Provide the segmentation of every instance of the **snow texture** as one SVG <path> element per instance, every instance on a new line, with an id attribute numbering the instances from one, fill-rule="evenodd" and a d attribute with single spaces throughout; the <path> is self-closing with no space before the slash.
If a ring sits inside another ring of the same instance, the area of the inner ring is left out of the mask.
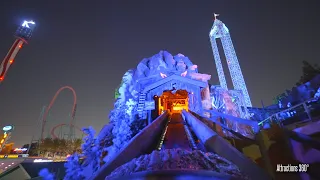
<path id="1" fill-rule="evenodd" d="M 212 171 L 241 178 L 248 179 L 248 177 L 241 173 L 238 167 L 229 161 L 213 153 L 205 153 L 201 151 L 196 150 L 191 152 L 181 149 L 167 149 L 160 151 L 154 151 L 148 155 L 143 155 L 119 167 L 110 174 L 106 179 L 114 179 L 137 172 L 146 171 L 172 170 L 205 170 Z"/>
<path id="2" fill-rule="evenodd" d="M 241 107 L 245 104 L 244 100 L 242 95 L 236 91 L 232 90 L 227 90 L 218 86 L 211 86 L 211 90 L 210 94 L 213 107 L 216 110 L 220 113 L 227 114 L 231 118 L 225 118 L 224 122 L 223 122 L 228 128 L 245 136 L 250 137 L 252 136 L 252 129 L 251 127 L 240 122 L 239 123 L 240 118 L 246 119 L 250 119 L 251 114 L 247 112 L 243 112 Z M 226 131 L 223 133 L 228 136 L 233 136 L 232 134 Z"/>
<path id="3" fill-rule="evenodd" d="M 74 180 L 83 179 L 83 169 L 80 164 L 79 161 L 81 156 L 76 153 L 67 158 L 67 161 L 64 165 L 66 170 L 66 174 L 64 178 L 66 180 Z"/>
<path id="4" fill-rule="evenodd" d="M 88 128 L 82 128 L 83 132 L 88 136 L 84 137 L 84 142 L 82 145 L 82 155 L 85 157 L 83 163 L 82 162 L 83 171 L 83 175 L 87 178 L 89 177 L 100 168 L 100 162 L 102 150 L 102 148 L 100 148 L 100 144 L 98 140 L 98 139 L 95 138 L 95 131 L 91 126 Z"/>
<path id="5" fill-rule="evenodd" d="M 46 168 L 45 168 L 41 170 L 40 169 L 39 176 L 43 178 L 43 180 L 54 180 L 55 178 L 53 174 L 49 172 L 50 171 Z"/>
<path id="6" fill-rule="evenodd" d="M 320 97 L 320 86 L 314 96 L 315 99 L 319 99 Z"/>
<path id="7" fill-rule="evenodd" d="M 145 58 L 139 63 L 135 69 L 131 69 L 126 72 L 122 78 L 121 84 L 119 88 L 119 96 L 114 105 L 114 109 L 111 111 L 109 116 L 110 122 L 114 127 L 112 131 L 113 137 L 113 143 L 112 147 L 109 147 L 108 156 L 103 159 L 106 163 L 112 156 L 118 152 L 140 131 L 145 127 L 144 121 L 137 118 L 137 108 L 139 93 L 143 87 L 162 79 L 160 73 L 164 73 L 167 77 L 174 74 L 178 75 L 182 75 L 187 78 L 191 78 L 192 73 L 197 73 L 197 66 L 192 63 L 189 58 L 181 54 L 173 56 L 166 51 L 162 51 L 149 58 Z"/>
<path id="8" fill-rule="evenodd" d="M 291 91 L 287 90 L 285 99 L 284 97 L 281 102 L 283 107 L 287 107 L 285 106 L 290 102 L 292 106 L 301 103 L 314 97 L 317 93 L 317 91 L 320 87 L 320 74 L 316 76 L 310 81 L 297 87 L 293 87 Z"/>
<path id="9" fill-rule="evenodd" d="M 84 179 L 88 178 L 100 168 L 102 156 L 102 153 L 105 148 L 104 143 L 102 147 L 101 145 L 102 137 L 99 137 L 95 138 L 95 130 L 90 126 L 90 127 L 81 129 L 83 130 L 83 131 L 86 135 L 83 139 L 83 143 L 81 147 L 82 149 L 82 154 L 78 154 L 76 153 L 72 155 L 67 158 L 67 161 L 64 166 L 65 166 L 66 170 L 66 175 L 64 179 L 69 180 L 73 180 Z M 109 140 L 105 138 L 107 137 L 111 137 L 107 135 L 110 134 L 110 130 L 114 127 L 110 126 L 104 129 L 100 133 L 104 135 L 104 140 Z M 80 162 L 80 158 L 83 158 L 83 162 L 81 164 Z"/>

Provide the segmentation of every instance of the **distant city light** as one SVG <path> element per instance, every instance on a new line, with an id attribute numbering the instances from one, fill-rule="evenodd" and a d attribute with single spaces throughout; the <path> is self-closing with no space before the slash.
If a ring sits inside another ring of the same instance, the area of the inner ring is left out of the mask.
<path id="1" fill-rule="evenodd" d="M 23 27 L 30 28 L 29 24 L 35 25 L 35 22 L 33 21 L 24 21 L 22 25 Z"/>
<path id="2" fill-rule="evenodd" d="M 5 126 L 4 128 L 3 126 L 3 131 L 9 131 L 13 129 L 13 126 Z"/>
<path id="3" fill-rule="evenodd" d="M 27 148 L 15 148 L 14 151 L 27 151 Z"/>
<path id="4" fill-rule="evenodd" d="M 45 162 L 53 162 L 53 160 L 46 160 L 40 159 L 36 159 L 32 162 L 36 163 Z"/>

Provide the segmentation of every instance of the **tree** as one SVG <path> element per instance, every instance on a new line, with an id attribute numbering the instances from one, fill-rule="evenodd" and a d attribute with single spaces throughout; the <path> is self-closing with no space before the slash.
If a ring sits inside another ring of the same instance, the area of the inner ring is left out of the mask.
<path id="1" fill-rule="evenodd" d="M 113 136 L 112 132 L 114 125 L 112 123 L 108 123 L 110 124 L 104 126 L 100 132 L 97 138 L 98 141 L 102 150 L 101 155 L 101 165 L 103 165 L 105 163 L 104 158 L 107 158 L 107 156 L 110 156 L 110 151 L 111 147 L 113 144 L 113 140 L 114 136 Z"/>
<path id="2" fill-rule="evenodd" d="M 83 138 L 83 144 L 81 145 L 82 153 L 83 154 L 74 153 L 73 155 L 69 156 L 66 163 L 65 162 L 66 174 L 65 179 L 77 180 L 78 179 L 86 179 L 94 173 L 100 168 L 101 155 L 102 149 L 100 146 L 99 140 L 95 137 L 95 133 L 94 128 L 91 127 L 87 128 L 82 128 L 83 132 L 87 135 Z M 80 158 L 84 160 L 81 164 L 80 162 Z"/>
<path id="3" fill-rule="evenodd" d="M 301 77 L 300 76 L 300 80 L 296 83 L 297 86 L 301 86 L 300 85 L 310 81 L 311 80 L 317 75 L 320 74 L 320 69 L 317 64 L 312 65 L 308 62 L 307 61 L 303 61 L 302 72 L 303 73 Z"/>
<path id="4" fill-rule="evenodd" d="M 75 152 L 81 152 L 81 149 L 82 139 L 74 139 L 72 145 L 73 145 L 72 148 Z"/>
<path id="5" fill-rule="evenodd" d="M 279 104 L 279 101 L 281 101 L 289 95 L 286 95 L 286 93 L 283 93 L 278 95 L 274 98 L 273 99 L 273 103 L 275 104 Z"/>
<path id="6" fill-rule="evenodd" d="M 64 165 L 64 166 L 66 169 L 66 174 L 64 178 L 66 180 L 73 180 L 84 179 L 83 174 L 83 169 L 80 162 L 81 155 L 80 155 L 76 153 L 73 154 L 67 158 L 67 162 Z"/>
<path id="7" fill-rule="evenodd" d="M 49 154 L 49 153 L 53 152 L 53 142 L 52 138 L 47 138 L 43 139 L 39 145 L 39 150 L 42 152 L 43 156 L 48 156 Z"/>
<path id="8" fill-rule="evenodd" d="M 45 157 L 46 156 L 51 155 L 55 157 L 58 153 L 61 156 L 66 156 L 72 154 L 76 152 L 80 153 L 81 151 L 81 146 L 82 140 L 80 139 L 64 140 L 66 139 L 59 139 L 45 138 L 40 144 L 39 149 Z"/>

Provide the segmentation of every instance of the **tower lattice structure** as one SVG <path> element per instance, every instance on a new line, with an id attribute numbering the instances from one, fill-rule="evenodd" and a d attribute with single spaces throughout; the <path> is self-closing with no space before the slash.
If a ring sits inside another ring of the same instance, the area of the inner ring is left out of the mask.
<path id="1" fill-rule="evenodd" d="M 214 23 L 209 34 L 210 39 L 214 57 L 216 66 L 221 87 L 227 89 L 228 89 L 226 80 L 220 57 L 218 48 L 216 40 L 220 38 L 225 56 L 227 61 L 228 68 L 230 73 L 234 89 L 242 91 L 244 97 L 245 105 L 248 107 L 252 107 L 252 105 L 248 91 L 245 82 L 239 63 L 230 35 L 229 30 L 223 22 L 217 19 L 216 18 L 216 14 L 215 17 Z"/>
<path id="2" fill-rule="evenodd" d="M 16 56 L 19 51 L 23 46 L 25 44 L 27 44 L 29 39 L 31 38 L 33 30 L 35 26 L 35 22 L 31 21 L 24 21 L 22 25 L 19 26 L 15 33 L 15 35 L 16 39 L 5 57 L 0 65 L 0 83 L 3 81 L 12 63 L 13 63 Z"/>

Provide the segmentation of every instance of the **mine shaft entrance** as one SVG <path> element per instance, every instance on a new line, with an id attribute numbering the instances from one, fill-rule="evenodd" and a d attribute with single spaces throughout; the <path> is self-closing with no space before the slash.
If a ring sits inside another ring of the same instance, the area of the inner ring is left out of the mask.
<path id="1" fill-rule="evenodd" d="M 177 90 L 176 92 L 170 91 L 164 91 L 161 96 L 155 96 L 154 99 L 155 97 L 157 115 L 163 114 L 162 113 L 162 112 L 167 110 L 171 112 L 172 113 L 179 113 L 183 110 L 187 110 L 188 112 L 188 92 L 185 90 Z"/>

